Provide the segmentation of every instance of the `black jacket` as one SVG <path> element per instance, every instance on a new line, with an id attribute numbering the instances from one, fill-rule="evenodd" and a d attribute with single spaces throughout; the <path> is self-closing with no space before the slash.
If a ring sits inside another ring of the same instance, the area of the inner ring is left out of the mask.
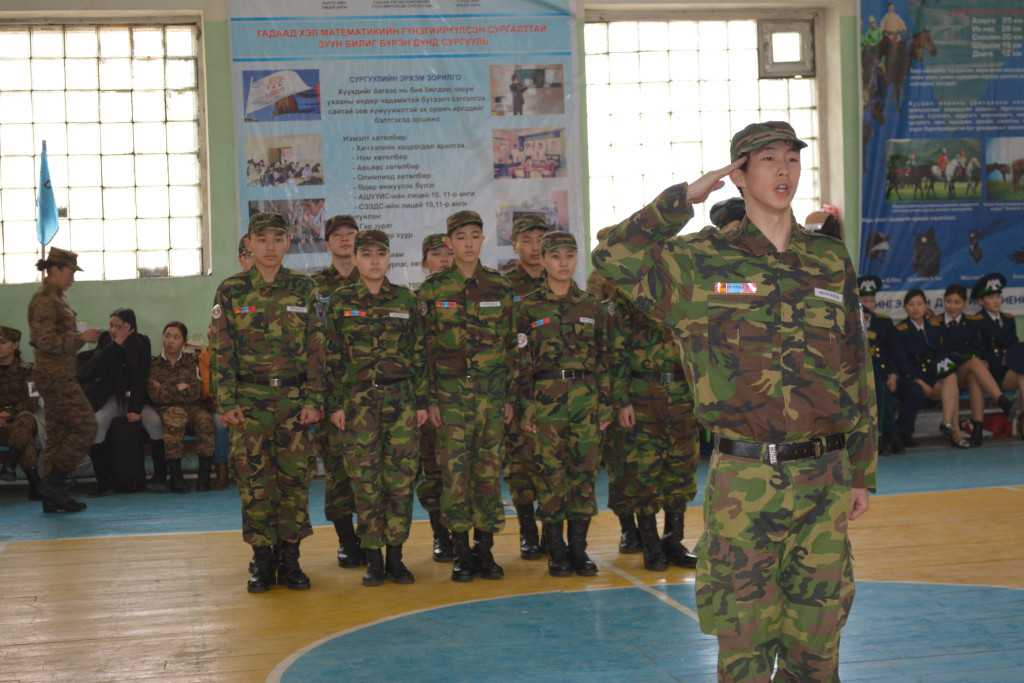
<path id="1" fill-rule="evenodd" d="M 130 335 L 122 346 L 112 343 L 108 333 L 103 332 L 95 350 L 79 354 L 78 378 L 94 410 L 99 410 L 113 395 L 123 402 L 123 412 L 140 413 L 144 404 L 150 403 L 147 392 L 151 355 L 151 345 L 148 336 L 136 332 Z"/>

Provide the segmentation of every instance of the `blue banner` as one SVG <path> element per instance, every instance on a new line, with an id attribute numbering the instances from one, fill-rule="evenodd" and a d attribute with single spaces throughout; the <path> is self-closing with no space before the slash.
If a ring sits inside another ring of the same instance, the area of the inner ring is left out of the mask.
<path id="1" fill-rule="evenodd" d="M 43 140 L 40 164 L 40 171 L 39 192 L 37 200 L 38 209 L 37 220 L 37 237 L 40 244 L 46 246 L 57 233 L 59 228 L 58 219 L 58 213 L 51 181 L 47 157 L 46 142 Z"/>

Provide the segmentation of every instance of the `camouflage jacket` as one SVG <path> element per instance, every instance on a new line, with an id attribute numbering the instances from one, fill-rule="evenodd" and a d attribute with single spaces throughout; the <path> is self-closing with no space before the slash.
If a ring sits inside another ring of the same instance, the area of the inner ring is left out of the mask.
<path id="1" fill-rule="evenodd" d="M 505 275 L 508 280 L 513 292 L 513 303 L 518 303 L 525 296 L 538 288 L 545 283 L 546 278 L 543 272 L 540 276 L 536 278 L 532 277 L 521 265 L 517 264 L 515 268 Z"/>
<path id="2" fill-rule="evenodd" d="M 609 313 L 612 402 L 618 408 L 632 404 L 635 396 L 649 396 L 651 376 L 665 374 L 682 375 L 684 371 L 681 358 L 681 349 L 670 329 L 655 322 L 641 313 L 621 295 L 617 295 L 613 300 L 607 303 Z M 671 392 L 674 399 L 692 402 L 692 392 L 687 381 L 681 377 L 662 384 Z"/>
<path id="3" fill-rule="evenodd" d="M 325 353 L 322 328 L 315 312 L 315 286 L 311 278 L 282 267 L 271 284 L 266 284 L 257 268 L 227 278 L 218 288 L 211 313 L 213 333 L 210 339 L 212 392 L 219 412 L 227 412 L 238 406 L 238 374 L 286 378 L 305 376 L 302 399 L 304 404 L 321 410 L 324 402 L 323 366 Z"/>
<path id="4" fill-rule="evenodd" d="M 383 385 L 404 378 L 411 380 L 417 409 L 427 408 L 427 376 L 422 317 L 414 294 L 408 288 L 385 281 L 379 293 L 373 295 L 359 278 L 354 284 L 335 290 L 326 313 L 324 323 L 328 346 L 327 362 L 329 391 L 328 404 L 331 411 L 343 408 L 346 397 L 379 383 Z"/>
<path id="5" fill-rule="evenodd" d="M 438 382 L 468 375 L 490 379 L 491 395 L 502 395 L 510 402 L 511 372 L 515 339 L 513 325 L 512 292 L 507 279 L 499 273 L 478 263 L 472 278 L 466 279 L 456 267 L 431 275 L 419 289 L 420 311 L 424 318 L 431 403 L 436 404 Z"/>
<path id="6" fill-rule="evenodd" d="M 0 365 L 0 412 L 6 411 L 14 415 L 23 412 L 35 413 L 37 407 L 36 400 L 29 395 L 29 388 L 28 384 L 31 379 L 32 367 L 15 360 L 12 364 L 5 366 Z"/>
<path id="7" fill-rule="evenodd" d="M 538 373 L 566 370 L 586 371 L 595 375 L 600 404 L 599 421 L 611 420 L 610 382 L 608 372 L 608 348 L 606 309 L 597 298 L 572 283 L 569 293 L 564 297 L 557 297 L 546 282 L 526 296 L 516 306 L 517 343 L 516 384 L 517 412 L 524 422 L 532 422 L 535 396 L 534 379 Z"/>
<path id="8" fill-rule="evenodd" d="M 686 183 L 666 189 L 655 201 L 609 231 L 593 253 L 593 265 L 645 314 L 673 328 L 683 344 L 683 361 L 695 392 L 695 413 L 700 423 L 725 437 L 764 443 L 798 442 L 839 432 L 846 434 L 854 486 L 874 488 L 877 453 L 875 393 L 853 268 L 842 241 L 811 233 L 794 224 L 787 250 L 781 254 L 747 217 L 733 229 L 707 228 L 695 235 L 677 237 L 678 232 L 694 213 L 686 198 Z"/>
<path id="9" fill-rule="evenodd" d="M 32 298 L 28 308 L 28 315 L 31 343 L 35 350 L 35 372 L 47 376 L 60 375 L 72 378 L 75 376 L 76 353 L 84 344 L 79 336 L 75 312 L 68 304 L 61 289 L 49 283 L 44 283 Z"/>
<path id="10" fill-rule="evenodd" d="M 148 386 L 148 395 L 156 407 L 189 405 L 199 402 L 201 395 L 201 382 L 198 369 L 198 359 L 195 354 L 182 352 L 177 362 L 172 365 L 162 354 L 153 358 L 151 365 Z M 179 384 L 190 385 L 183 391 L 178 389 Z"/>
<path id="11" fill-rule="evenodd" d="M 342 275 L 331 263 L 325 268 L 311 275 L 316 286 L 317 296 L 317 312 L 321 319 L 324 317 L 332 295 L 339 287 L 352 284 L 358 280 L 358 270 L 354 267 L 347 277 Z"/>

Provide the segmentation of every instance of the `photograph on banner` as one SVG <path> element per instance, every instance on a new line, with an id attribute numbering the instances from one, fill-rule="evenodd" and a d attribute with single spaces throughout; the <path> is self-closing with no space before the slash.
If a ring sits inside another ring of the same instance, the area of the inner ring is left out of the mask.
<path id="1" fill-rule="evenodd" d="M 565 113 L 564 68 L 563 64 L 535 64 L 531 65 L 507 64 L 507 65 L 490 65 L 490 79 L 491 111 L 493 116 L 539 115 L 560 114 Z"/>
<path id="2" fill-rule="evenodd" d="M 319 120 L 321 116 L 320 91 L 320 74 L 318 69 L 284 69 L 274 71 L 262 70 L 242 71 L 242 79 L 245 121 L 300 121 Z"/>
<path id="3" fill-rule="evenodd" d="M 990 201 L 1024 201 L 1024 137 L 1002 137 L 989 139 L 986 150 L 986 175 L 988 188 L 987 197 Z"/>
<path id="4" fill-rule="evenodd" d="M 941 139 L 919 138 L 915 139 L 890 139 L 887 144 L 886 161 L 889 176 L 886 188 L 886 199 L 891 203 L 910 201 L 960 201 L 981 199 L 982 153 L 980 139 Z"/>
<path id="5" fill-rule="evenodd" d="M 249 185 L 259 187 L 322 185 L 324 181 L 322 142 L 320 134 L 305 134 L 307 135 L 249 136 L 246 140 L 246 175 Z"/>
<path id="6" fill-rule="evenodd" d="M 567 165 L 565 143 L 566 137 L 564 128 L 526 128 L 522 129 L 496 129 L 492 131 L 493 166 L 495 179 L 520 179 L 564 177 L 567 172 Z"/>
<path id="7" fill-rule="evenodd" d="M 512 231 L 514 223 L 517 219 L 528 217 L 538 217 L 543 219 L 556 230 L 567 231 L 569 226 L 568 205 L 568 192 L 564 190 L 547 191 L 543 190 L 513 201 L 504 202 L 499 205 L 496 220 L 498 246 L 512 246 Z"/>
<path id="8" fill-rule="evenodd" d="M 281 215 L 288 224 L 288 231 L 292 241 L 286 265 L 303 270 L 308 270 L 320 263 L 320 258 L 314 261 L 289 259 L 293 256 L 326 253 L 326 248 L 323 236 L 326 219 L 325 201 L 322 197 L 310 199 L 277 199 L 248 201 L 249 218 L 258 213 L 275 213 Z"/>

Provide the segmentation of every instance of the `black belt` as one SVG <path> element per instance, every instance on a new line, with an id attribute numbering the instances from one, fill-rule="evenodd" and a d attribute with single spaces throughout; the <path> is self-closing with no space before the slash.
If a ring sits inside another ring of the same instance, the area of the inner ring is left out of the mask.
<path id="1" fill-rule="evenodd" d="M 400 376 L 402 377 L 384 378 L 376 378 L 373 382 L 361 385 L 365 388 L 374 388 L 395 385 L 412 379 L 412 376 Z"/>
<path id="2" fill-rule="evenodd" d="M 724 455 L 758 460 L 772 465 L 782 462 L 821 457 L 825 453 L 842 449 L 846 443 L 845 434 L 839 433 L 807 441 L 776 444 L 732 440 L 715 434 L 716 448 Z"/>
<path id="3" fill-rule="evenodd" d="M 675 371 L 673 372 L 663 372 L 631 373 L 632 378 L 644 381 L 653 382 L 661 384 L 668 384 L 685 380 L 685 374 L 681 371 Z"/>
<path id="4" fill-rule="evenodd" d="M 266 386 L 274 388 L 283 388 L 300 386 L 306 383 L 308 375 L 304 374 L 290 377 L 281 377 L 266 375 L 244 374 L 237 374 L 236 378 L 239 383 Z"/>
<path id="5" fill-rule="evenodd" d="M 569 380 L 589 378 L 594 374 L 589 371 L 583 370 L 558 370 L 556 371 L 541 372 L 533 375 L 533 380 Z"/>

